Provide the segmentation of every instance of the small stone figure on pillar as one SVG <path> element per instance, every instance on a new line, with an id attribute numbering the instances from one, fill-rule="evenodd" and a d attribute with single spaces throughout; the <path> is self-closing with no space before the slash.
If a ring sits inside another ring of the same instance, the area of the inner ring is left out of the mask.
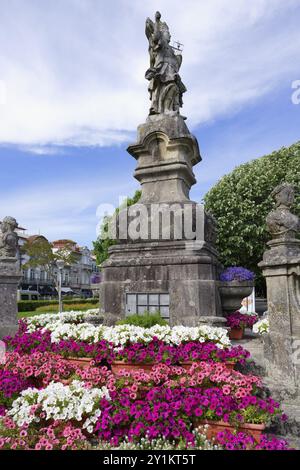
<path id="1" fill-rule="evenodd" d="M 15 258 L 17 254 L 18 244 L 18 236 L 15 231 L 16 228 L 18 228 L 18 224 L 16 220 L 12 217 L 5 217 L 2 222 L 0 226 L 0 258 Z"/>
<path id="2" fill-rule="evenodd" d="M 182 56 L 178 49 L 176 54 L 174 48 L 170 44 L 171 38 L 168 25 L 161 21 L 161 13 L 156 11 L 154 23 L 150 18 L 147 18 L 145 32 L 149 42 L 150 68 L 146 71 L 145 78 L 150 81 L 149 88 L 150 98 L 151 102 L 150 115 L 156 114 L 179 115 L 179 111 L 183 103 L 182 96 L 186 89 L 180 78 L 179 71 L 182 61 Z"/>
<path id="3" fill-rule="evenodd" d="M 273 190 L 272 195 L 276 202 L 276 209 L 269 213 L 266 220 L 268 228 L 274 239 L 282 238 L 287 239 L 294 239 L 297 233 L 300 229 L 300 222 L 298 217 L 290 212 L 290 210 L 294 203 L 294 187 L 288 183 L 282 183 Z"/>

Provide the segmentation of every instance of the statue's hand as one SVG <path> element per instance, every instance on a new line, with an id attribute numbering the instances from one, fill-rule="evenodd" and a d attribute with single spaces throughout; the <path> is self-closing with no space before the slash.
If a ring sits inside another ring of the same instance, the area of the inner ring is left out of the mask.
<path id="1" fill-rule="evenodd" d="M 149 80 L 153 79 L 156 73 L 156 70 L 152 68 L 150 68 L 146 71 L 145 76 L 145 77 L 148 81 Z"/>

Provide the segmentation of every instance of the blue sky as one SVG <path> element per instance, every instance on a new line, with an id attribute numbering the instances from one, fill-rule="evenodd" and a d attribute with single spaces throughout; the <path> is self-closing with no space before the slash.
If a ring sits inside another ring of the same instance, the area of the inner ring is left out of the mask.
<path id="1" fill-rule="evenodd" d="M 136 126 L 145 121 L 149 104 L 144 73 L 148 65 L 147 43 L 144 34 L 144 20 L 158 9 L 168 23 L 173 37 L 184 43 L 183 64 L 180 74 L 189 91 L 184 96 L 183 115 L 188 117 L 187 124 L 198 139 L 203 160 L 194 170 L 198 181 L 191 192 L 191 197 L 199 202 L 207 190 L 221 177 L 239 164 L 299 140 L 300 107 L 291 102 L 292 82 L 300 78 L 299 57 L 300 33 L 300 1 L 258 0 L 233 0 L 187 1 L 89 0 L 62 0 L 51 5 L 35 0 L 12 0 L 1 5 L 3 27 L 0 32 L 0 217 L 11 214 L 32 233 L 44 233 L 50 240 L 67 237 L 89 246 L 95 238 L 99 214 L 98 205 L 118 203 L 119 198 L 133 193 L 139 186 L 132 176 L 136 162 L 126 151 L 127 144 L 134 142 Z"/>

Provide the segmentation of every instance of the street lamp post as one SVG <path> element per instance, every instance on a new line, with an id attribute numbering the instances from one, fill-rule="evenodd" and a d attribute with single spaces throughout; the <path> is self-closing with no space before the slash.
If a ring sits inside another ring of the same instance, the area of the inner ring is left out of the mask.
<path id="1" fill-rule="evenodd" d="M 58 260 L 57 263 L 56 263 L 59 270 L 59 283 L 58 287 L 59 301 L 59 313 L 60 315 L 63 311 L 62 296 L 62 272 L 65 264 L 63 260 Z"/>

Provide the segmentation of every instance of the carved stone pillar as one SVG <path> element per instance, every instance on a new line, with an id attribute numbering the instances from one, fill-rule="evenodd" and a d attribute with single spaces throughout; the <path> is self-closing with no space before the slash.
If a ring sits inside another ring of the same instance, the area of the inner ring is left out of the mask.
<path id="1" fill-rule="evenodd" d="M 0 306 L 1 304 L 0 313 L 0 339 L 7 335 L 10 335 L 15 333 L 17 329 L 17 289 L 21 278 L 21 274 L 17 260 L 13 258 L 0 259 Z"/>
<path id="2" fill-rule="evenodd" d="M 258 265 L 262 268 L 267 284 L 268 312 L 270 325 L 270 332 L 264 339 L 266 368 L 269 378 L 276 383 L 276 387 L 293 394 L 299 393 L 300 379 L 300 241 L 296 238 L 296 234 L 300 227 L 298 217 L 289 212 L 294 200 L 294 191 L 292 185 L 283 184 L 274 189 L 273 194 L 276 200 L 277 208 L 267 216 L 267 225 L 274 239 L 267 243 L 269 248 L 264 254 L 263 261 Z"/>
<path id="3" fill-rule="evenodd" d="M 14 232 L 18 225 L 15 219 L 11 217 L 5 217 L 1 223 L 0 234 L 0 339 L 7 335 L 11 335 L 15 333 L 17 329 L 17 291 L 21 276 L 20 265 L 17 258 L 18 244 L 18 235 Z"/>

